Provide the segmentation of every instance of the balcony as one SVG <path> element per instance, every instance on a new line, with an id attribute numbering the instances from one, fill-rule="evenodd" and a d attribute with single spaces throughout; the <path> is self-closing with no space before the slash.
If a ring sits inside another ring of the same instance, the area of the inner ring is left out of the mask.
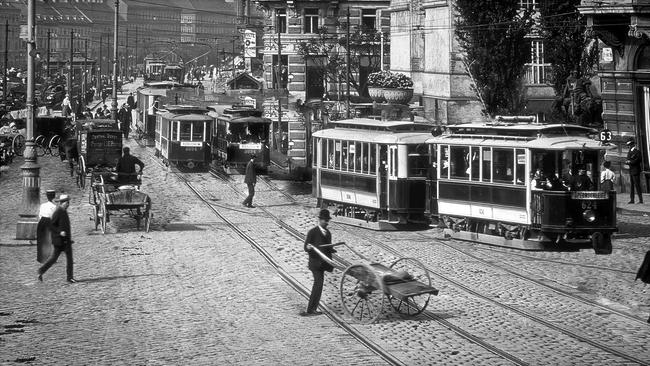
<path id="1" fill-rule="evenodd" d="M 624 15 L 629 14 L 650 13 L 650 0 L 582 0 L 579 10 L 581 14 L 588 15 Z"/>

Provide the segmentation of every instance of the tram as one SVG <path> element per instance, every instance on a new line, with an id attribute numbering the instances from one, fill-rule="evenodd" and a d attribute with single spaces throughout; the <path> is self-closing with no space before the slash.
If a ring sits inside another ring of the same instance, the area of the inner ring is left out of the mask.
<path id="1" fill-rule="evenodd" d="M 235 106 L 230 107 L 216 106 L 209 106 L 209 115 L 215 119 L 215 127 L 212 142 L 212 157 L 226 168 L 236 168 L 245 167 L 252 154 L 256 156 L 255 161 L 257 169 L 264 173 L 268 171 L 270 160 L 269 140 L 271 120 L 262 116 L 262 112 L 249 106 Z"/>
<path id="2" fill-rule="evenodd" d="M 174 164 L 192 169 L 199 168 L 209 165 L 211 156 L 210 156 L 213 125 L 213 118 L 207 115 L 208 110 L 202 107 L 183 105 L 170 105 L 157 112 L 155 132 L 155 149 L 156 155 L 161 157 L 165 164 Z"/>
<path id="3" fill-rule="evenodd" d="M 144 59 L 144 69 L 145 67 L 144 77 L 145 81 L 160 81 L 162 77 L 165 64 L 163 60 L 156 58 L 151 58 L 149 57 Z"/>
<path id="4" fill-rule="evenodd" d="M 600 169 L 607 150 L 613 148 L 595 139 L 596 131 L 585 127 L 572 125 L 495 122 L 484 124 L 464 124 L 448 126 L 448 132 L 427 140 L 438 168 L 428 181 L 428 214 L 439 218 L 451 237 L 485 243 L 534 250 L 561 246 L 572 242 L 589 240 L 597 254 L 611 254 L 611 234 L 617 231 L 616 218 L 616 192 L 599 188 Z"/>
<path id="5" fill-rule="evenodd" d="M 431 136 L 431 126 L 405 121 L 393 121 L 381 122 L 371 119 L 359 118 L 329 122 L 334 127 L 321 130 L 313 133 L 313 193 L 322 208 L 334 206 L 335 219 L 341 222 L 377 230 L 396 230 L 407 225 L 428 224 L 425 214 L 426 190 L 426 181 L 431 153 L 426 142 Z"/>

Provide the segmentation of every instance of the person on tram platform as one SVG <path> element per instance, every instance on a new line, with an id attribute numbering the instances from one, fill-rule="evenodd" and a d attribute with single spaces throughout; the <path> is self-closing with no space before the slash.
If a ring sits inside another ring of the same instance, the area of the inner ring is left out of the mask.
<path id="1" fill-rule="evenodd" d="M 531 178 L 531 189 L 536 190 L 543 190 L 546 182 L 546 178 L 542 170 L 538 168 L 532 175 Z"/>
<path id="2" fill-rule="evenodd" d="M 570 190 L 573 191 L 588 191 L 593 189 L 594 185 L 592 181 L 586 173 L 586 170 L 584 166 L 580 166 L 578 169 L 578 174 L 575 178 L 571 183 Z"/>
<path id="3" fill-rule="evenodd" d="M 119 159 L 116 167 L 117 177 L 118 182 L 122 184 L 134 183 L 138 182 L 136 170 L 136 165 L 140 166 L 140 173 L 142 173 L 144 167 L 144 163 L 136 157 L 131 155 L 129 147 L 123 147 L 123 156 Z"/>

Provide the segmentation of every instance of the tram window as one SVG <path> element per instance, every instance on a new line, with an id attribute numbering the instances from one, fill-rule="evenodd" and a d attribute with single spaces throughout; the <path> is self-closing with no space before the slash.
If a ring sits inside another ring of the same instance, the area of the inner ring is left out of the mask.
<path id="1" fill-rule="evenodd" d="M 203 141 L 204 127 L 204 122 L 193 122 L 192 135 L 192 141 Z"/>
<path id="2" fill-rule="evenodd" d="M 170 140 L 177 140 L 178 138 L 178 130 L 180 122 L 172 122 L 172 129 L 171 133 Z"/>
<path id="3" fill-rule="evenodd" d="M 368 162 L 369 160 L 369 168 L 368 173 L 371 174 L 375 174 L 376 172 L 376 145 L 374 144 L 370 144 L 369 147 Z"/>
<path id="4" fill-rule="evenodd" d="M 190 122 L 183 122 L 181 123 L 180 124 L 180 140 L 183 141 L 188 141 L 191 139 L 191 135 L 192 123 Z"/>
<path id="5" fill-rule="evenodd" d="M 396 147 L 390 149 L 391 156 L 390 169 L 390 173 L 389 175 L 394 177 L 397 176 L 397 171 L 398 171 L 397 167 L 398 163 L 398 151 Z"/>
<path id="6" fill-rule="evenodd" d="M 407 149 L 408 155 L 408 164 L 409 176 L 418 177 L 423 177 L 427 175 L 427 171 L 429 158 L 428 153 L 428 146 L 425 144 L 418 145 L 408 145 Z"/>
<path id="7" fill-rule="evenodd" d="M 521 149 L 516 149 L 515 153 L 516 155 L 516 185 L 525 185 L 526 163 L 526 159 L 525 150 Z"/>
<path id="8" fill-rule="evenodd" d="M 451 175 L 450 173 L 452 179 L 461 179 L 465 180 L 469 178 L 468 171 L 469 166 L 468 165 L 469 148 L 462 146 L 450 146 L 450 161 Z"/>
<path id="9" fill-rule="evenodd" d="M 508 183 L 512 184 L 514 179 L 513 175 L 514 167 L 514 151 L 511 149 L 493 149 L 493 170 L 492 174 L 494 182 L 503 183 Z"/>
<path id="10" fill-rule="evenodd" d="M 467 157 L 469 168 L 470 176 L 470 180 L 477 181 L 480 179 L 479 162 L 479 147 L 470 147 L 470 151 Z"/>
<path id="11" fill-rule="evenodd" d="M 342 148 L 341 165 L 341 169 L 345 171 L 349 170 L 349 153 L 348 155 L 349 147 L 349 142 L 347 141 L 342 141 Z"/>
<path id="12" fill-rule="evenodd" d="M 340 161 L 341 163 L 341 158 L 342 142 L 340 141 L 335 141 L 334 160 L 334 168 L 339 170 L 341 166 Z"/>
<path id="13" fill-rule="evenodd" d="M 492 173 L 492 153 L 491 148 L 484 147 L 482 153 L 482 181 L 485 182 L 491 182 Z"/>
<path id="14" fill-rule="evenodd" d="M 448 179 L 449 177 L 449 147 L 450 146 L 446 145 L 445 146 L 441 146 L 440 167 L 440 178 L 443 179 Z"/>
<path id="15" fill-rule="evenodd" d="M 328 140 L 322 139 L 318 141 L 321 147 L 321 166 L 325 168 L 329 168 L 328 161 L 328 146 L 330 141 Z"/>
<path id="16" fill-rule="evenodd" d="M 363 144 L 359 142 L 355 142 L 352 146 L 351 144 L 351 149 L 350 153 L 353 160 L 353 167 L 355 172 L 359 172 L 361 171 L 363 151 L 362 152 L 363 146 Z"/>
<path id="17" fill-rule="evenodd" d="M 328 140 L 327 143 L 327 150 L 328 168 L 333 169 L 334 169 L 335 165 L 335 141 L 333 140 Z"/>

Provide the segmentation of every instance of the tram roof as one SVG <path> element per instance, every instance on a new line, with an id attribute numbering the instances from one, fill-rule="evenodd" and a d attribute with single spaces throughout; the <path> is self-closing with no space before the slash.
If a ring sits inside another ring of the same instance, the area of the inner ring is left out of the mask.
<path id="1" fill-rule="evenodd" d="M 204 114 L 194 113 L 180 113 L 182 114 L 167 112 L 158 113 L 160 116 L 166 119 L 177 121 L 213 121 L 213 118 L 209 116 Z"/>
<path id="2" fill-rule="evenodd" d="M 333 121 L 328 122 L 336 128 L 343 128 L 360 129 L 382 131 L 430 131 L 433 126 L 426 124 L 416 123 L 409 121 L 380 121 L 368 118 L 357 118 L 353 119 L 349 119 Z"/>
<path id="3" fill-rule="evenodd" d="M 522 148 L 546 150 L 577 150 L 581 149 L 592 150 L 607 150 L 615 147 L 612 145 L 603 145 L 598 141 L 585 136 L 573 136 L 569 135 L 561 136 L 542 136 L 538 138 L 499 136 L 481 136 L 481 137 L 466 135 L 444 135 L 428 139 L 426 143 L 437 144 L 443 144 L 469 146 L 494 147 L 515 148 Z"/>
<path id="4" fill-rule="evenodd" d="M 166 89 L 156 88 L 145 88 L 138 90 L 138 93 L 145 95 L 161 96 L 165 96 L 167 95 L 167 91 Z"/>
<path id="5" fill-rule="evenodd" d="M 178 114 L 186 114 L 190 113 L 201 114 L 206 114 L 208 111 L 208 109 L 199 106 L 191 105 L 165 105 L 162 110 L 168 112 Z"/>
<path id="6" fill-rule="evenodd" d="M 577 125 L 563 124 L 513 123 L 497 122 L 492 123 L 476 124 L 470 123 L 446 126 L 449 131 L 453 134 L 464 134 L 481 135 L 504 136 L 535 137 L 538 135 L 550 134 L 573 135 L 585 135 L 589 133 L 595 133 L 594 129 Z"/>
<path id="7" fill-rule="evenodd" d="M 361 130 L 349 128 L 337 128 L 339 127 L 320 130 L 313 133 L 314 137 L 352 141 L 386 144 L 412 144 L 425 143 L 427 139 L 431 136 L 429 132 L 405 131 L 392 132 L 369 130 Z"/>

